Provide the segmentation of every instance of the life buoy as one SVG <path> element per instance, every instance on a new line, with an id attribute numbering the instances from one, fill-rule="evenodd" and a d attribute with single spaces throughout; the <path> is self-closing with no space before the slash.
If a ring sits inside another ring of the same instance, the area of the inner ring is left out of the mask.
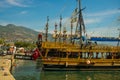
<path id="1" fill-rule="evenodd" d="M 91 63 L 90 60 L 87 60 L 86 63 L 89 64 Z"/>

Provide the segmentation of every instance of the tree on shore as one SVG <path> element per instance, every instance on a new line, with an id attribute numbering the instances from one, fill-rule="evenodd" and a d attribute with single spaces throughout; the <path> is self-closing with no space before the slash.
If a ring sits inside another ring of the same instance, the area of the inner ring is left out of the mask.
<path id="1" fill-rule="evenodd" d="M 5 42 L 5 40 L 4 39 L 0 39 L 0 44 L 4 44 Z"/>
<path id="2" fill-rule="evenodd" d="M 35 48 L 36 46 L 36 44 L 35 43 L 27 42 L 19 41 L 14 43 L 16 47 L 24 47 L 26 49 L 30 50 Z"/>

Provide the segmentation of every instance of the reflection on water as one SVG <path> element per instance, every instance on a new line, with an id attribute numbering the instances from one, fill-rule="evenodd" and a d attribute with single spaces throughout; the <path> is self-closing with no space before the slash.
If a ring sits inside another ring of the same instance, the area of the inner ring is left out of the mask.
<path id="1" fill-rule="evenodd" d="M 54 73 L 54 71 L 50 72 L 44 71 L 46 72 L 41 72 L 41 76 L 40 79 L 43 80 L 57 80 L 55 79 L 60 80 L 120 80 L 120 76 L 119 78 L 120 74 L 120 72 L 116 71 L 112 72 L 114 71 L 105 71 L 107 72 L 99 71 L 66 71 L 68 72 L 63 71 L 59 72 L 55 71 Z"/>
<path id="2" fill-rule="evenodd" d="M 120 72 L 118 71 L 41 71 L 40 69 L 36 68 L 36 62 L 34 61 L 27 61 L 21 62 L 21 61 L 16 63 L 19 64 L 15 67 L 14 68 L 12 72 L 14 76 L 16 79 L 17 80 L 120 80 Z"/>
<path id="3" fill-rule="evenodd" d="M 40 73 L 39 69 L 36 69 L 36 62 L 34 61 L 24 61 L 20 60 L 15 63 L 17 64 L 14 68 L 13 66 L 12 73 L 16 80 L 40 80 L 40 76 L 39 78 L 40 74 Z"/>

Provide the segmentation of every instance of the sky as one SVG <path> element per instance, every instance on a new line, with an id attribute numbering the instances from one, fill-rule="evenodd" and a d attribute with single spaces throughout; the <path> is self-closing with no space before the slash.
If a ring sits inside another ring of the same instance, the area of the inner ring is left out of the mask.
<path id="1" fill-rule="evenodd" d="M 54 26 L 56 22 L 59 26 L 59 22 L 60 14 L 62 17 L 62 25 L 66 27 L 66 28 L 70 28 L 70 18 L 74 10 L 77 6 L 76 0 L 0 0 L 0 25 L 14 24 L 20 26 L 24 26 L 35 30 L 41 32 L 41 31 L 44 32 L 45 31 L 46 19 L 48 15 L 49 17 L 49 33 L 53 33 L 54 31 Z M 82 12 L 83 12 L 83 16 L 86 28 L 86 33 L 91 36 L 97 36 L 118 37 L 118 32 L 119 34 L 118 28 L 120 28 L 120 0 L 81 0 L 82 7 L 85 8 Z M 68 32 L 69 34 L 69 31 Z"/>

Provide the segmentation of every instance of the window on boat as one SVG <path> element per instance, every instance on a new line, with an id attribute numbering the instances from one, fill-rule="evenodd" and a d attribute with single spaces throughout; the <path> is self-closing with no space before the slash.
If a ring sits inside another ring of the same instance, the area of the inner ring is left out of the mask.
<path id="1" fill-rule="evenodd" d="M 65 58 L 66 56 L 66 52 L 57 51 L 56 49 L 53 49 L 49 50 L 49 51 L 47 56 L 50 57 L 56 57 Z"/>
<path id="2" fill-rule="evenodd" d="M 78 53 L 70 53 L 68 57 L 69 58 L 78 58 Z"/>

